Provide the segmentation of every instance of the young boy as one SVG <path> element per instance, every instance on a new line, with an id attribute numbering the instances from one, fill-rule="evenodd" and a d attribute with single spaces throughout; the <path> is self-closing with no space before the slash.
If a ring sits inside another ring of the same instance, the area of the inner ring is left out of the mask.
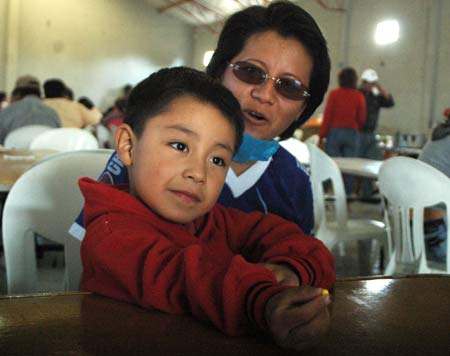
<path id="1" fill-rule="evenodd" d="M 232 158 L 242 140 L 243 120 L 239 104 L 227 89 L 198 71 L 181 67 L 162 70 L 153 74 L 136 86 L 130 95 L 124 123 L 116 131 L 116 149 L 129 174 L 129 186 L 103 184 L 87 178 L 80 179 L 80 187 L 85 198 L 86 233 L 81 249 L 84 270 L 82 289 L 171 313 L 190 313 L 200 319 L 212 322 L 217 328 L 232 336 L 258 329 L 270 332 L 280 346 L 301 349 L 316 342 L 329 326 L 329 295 L 322 295 L 322 288 L 330 288 L 335 281 L 334 258 L 320 241 L 302 233 L 298 226 L 273 215 L 257 212 L 248 214 L 234 209 L 228 209 L 216 204 Z"/>

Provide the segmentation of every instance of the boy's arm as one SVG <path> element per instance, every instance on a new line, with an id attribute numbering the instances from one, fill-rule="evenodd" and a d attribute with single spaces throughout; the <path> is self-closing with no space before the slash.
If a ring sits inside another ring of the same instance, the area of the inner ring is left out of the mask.
<path id="1" fill-rule="evenodd" d="M 304 234 L 296 224 L 285 220 L 273 214 L 264 215 L 258 212 L 246 214 L 234 209 L 225 209 L 223 216 L 229 231 L 228 235 L 230 247 L 238 254 L 242 254 L 246 260 L 252 263 L 275 264 L 289 267 L 296 275 L 299 281 L 299 285 L 307 285 L 325 288 L 329 288 L 335 283 L 335 258 L 321 241 L 311 236 Z M 285 279 L 294 280 L 288 276 L 282 276 L 278 281 Z"/>
<path id="2" fill-rule="evenodd" d="M 330 302 L 329 296 L 321 295 L 322 289 L 310 286 L 319 286 L 323 288 L 331 288 L 335 280 L 334 258 L 325 246 L 318 240 L 301 232 L 297 225 L 284 220 L 276 216 L 254 213 L 243 216 L 241 212 L 232 210 L 226 210 L 231 216 L 229 221 L 243 222 L 234 233 L 246 233 L 246 238 L 238 238 L 230 245 L 236 244 L 235 248 L 245 256 L 247 260 L 253 261 L 257 260 L 264 267 L 273 272 L 275 277 L 280 284 L 300 287 L 287 289 L 278 293 L 265 301 L 264 322 L 275 340 L 280 346 L 300 350 L 310 347 L 320 341 L 329 328 L 330 318 L 327 306 Z M 231 238 L 235 225 L 229 225 Z"/>
<path id="3" fill-rule="evenodd" d="M 112 193 L 117 190 L 85 179 L 80 185 L 86 198 L 86 215 L 87 233 L 81 247 L 81 253 L 84 271 L 83 288 L 115 298 L 173 313 L 189 312 L 202 319 L 211 321 L 214 325 L 228 334 L 235 335 L 248 331 L 250 323 L 264 329 L 269 329 L 264 316 L 267 301 L 273 296 L 291 287 L 278 284 L 273 273 L 257 263 L 285 263 L 301 276 L 301 284 L 312 284 L 314 278 L 319 286 L 328 287 L 320 271 L 309 271 L 317 269 L 316 263 L 322 263 L 325 270 L 329 269 L 330 261 L 320 256 L 326 249 L 319 241 L 303 234 L 296 224 L 290 223 L 277 217 L 269 217 L 260 213 L 244 214 L 236 210 L 232 212 L 218 206 L 213 211 L 207 225 L 202 233 L 203 238 L 195 237 L 178 225 L 169 223 L 149 213 L 147 208 L 126 193 Z M 334 279 L 334 270 L 329 282 Z M 311 268 L 303 268 L 311 263 Z M 116 209 L 116 213 L 107 212 Z M 106 205 L 105 196 L 109 199 Z M 311 280 L 306 277 L 311 274 Z"/>
<path id="4" fill-rule="evenodd" d="M 81 251 L 84 271 L 83 288 L 103 295 L 172 313 L 180 313 L 189 312 L 201 319 L 210 321 L 217 327 L 229 335 L 236 335 L 248 331 L 252 323 L 266 329 L 264 314 L 265 303 L 274 295 L 289 287 L 278 284 L 270 271 L 258 265 L 247 262 L 242 256 L 234 255 L 228 250 L 220 251 L 208 248 L 208 244 L 198 244 L 188 240 L 193 236 L 186 236 L 186 242 L 179 243 L 185 238 L 177 239 L 178 243 L 173 243 L 167 239 L 163 230 L 158 230 L 135 215 L 112 214 L 101 216 L 89 222 L 86 235 L 83 241 Z"/>

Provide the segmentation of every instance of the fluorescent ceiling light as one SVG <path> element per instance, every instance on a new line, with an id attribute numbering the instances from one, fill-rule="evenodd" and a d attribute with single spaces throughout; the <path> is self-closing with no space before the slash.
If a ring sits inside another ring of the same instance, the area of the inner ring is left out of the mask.
<path id="1" fill-rule="evenodd" d="M 375 32 L 375 42 L 379 45 L 384 45 L 396 42 L 399 38 L 399 24 L 397 20 L 386 20 L 377 24 Z"/>

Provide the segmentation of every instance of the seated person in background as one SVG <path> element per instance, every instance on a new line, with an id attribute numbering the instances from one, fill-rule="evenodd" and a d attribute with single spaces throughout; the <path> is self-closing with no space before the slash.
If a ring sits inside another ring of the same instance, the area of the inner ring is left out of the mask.
<path id="1" fill-rule="evenodd" d="M 103 116 L 101 112 L 88 97 L 80 97 L 78 100 L 78 102 L 84 106 L 91 112 L 95 114 L 99 121 Z"/>
<path id="2" fill-rule="evenodd" d="M 74 100 L 74 96 L 73 91 L 72 89 L 66 86 L 65 90 L 64 97 L 72 101 Z"/>
<path id="3" fill-rule="evenodd" d="M 64 83 L 58 79 L 49 79 L 44 84 L 44 90 L 46 99 L 44 99 L 44 104 L 45 104 L 56 111 L 61 121 L 62 127 L 68 127 L 83 128 L 91 125 L 95 125 L 101 120 L 95 113 L 91 112 L 81 104 L 72 100 L 67 97 L 68 91 Z"/>
<path id="4" fill-rule="evenodd" d="M 124 119 L 124 113 L 127 102 L 127 98 L 118 98 L 115 102 L 114 106 L 109 111 L 103 118 L 102 120 L 102 124 L 109 128 L 111 130 L 113 130 L 123 123 Z"/>
<path id="5" fill-rule="evenodd" d="M 10 105 L 0 112 L 0 144 L 3 144 L 7 134 L 16 129 L 24 126 L 33 125 L 42 125 L 56 128 L 61 127 L 61 123 L 57 114 L 54 110 L 43 104 L 41 100 L 41 93 L 39 80 L 33 76 L 25 75 L 17 79 L 15 87 L 12 94 L 13 101 Z"/>
<path id="6" fill-rule="evenodd" d="M 448 221 L 446 221 L 445 207 L 439 205 L 425 210 L 425 244 L 427 252 L 427 258 L 435 261 L 444 263 L 446 261 L 447 243 L 447 237 Z M 427 163 L 446 174 L 450 179 L 450 107 L 443 112 L 447 120 L 435 127 L 432 133 L 431 139 L 424 147 L 418 159 Z"/>
<path id="7" fill-rule="evenodd" d="M 83 269 L 82 289 L 174 314 L 190 313 L 197 318 L 211 323 L 228 335 L 237 335 L 257 330 L 270 332 L 279 346 L 302 349 L 316 343 L 327 330 L 330 322 L 328 308 L 330 297 L 320 288 L 330 288 L 335 281 L 334 258 L 322 242 L 303 233 L 298 226 L 275 215 L 258 212 L 246 213 L 216 204 L 232 159 L 242 140 L 243 119 L 239 104 L 228 90 L 200 71 L 179 67 L 156 72 L 136 86 L 130 95 L 124 123 L 116 131 L 116 146 L 120 159 L 128 169 L 129 185 L 108 185 L 86 178 L 80 179 L 80 187 L 85 198 L 86 233 L 81 246 Z"/>
<path id="8" fill-rule="evenodd" d="M 113 132 L 119 125 L 123 123 L 124 119 L 124 113 L 127 102 L 128 97 L 132 87 L 129 83 L 123 87 L 122 91 L 122 95 L 121 95 L 115 100 L 114 105 L 106 111 L 102 120 L 102 124 L 107 127 Z"/>
<path id="9" fill-rule="evenodd" d="M 1 111 L 7 107 L 9 103 L 8 100 L 7 96 L 5 92 L 0 92 L 0 111 Z"/>

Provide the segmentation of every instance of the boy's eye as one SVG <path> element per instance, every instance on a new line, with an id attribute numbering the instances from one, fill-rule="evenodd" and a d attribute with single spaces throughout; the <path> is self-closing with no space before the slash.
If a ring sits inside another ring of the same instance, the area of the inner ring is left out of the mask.
<path id="1" fill-rule="evenodd" d="M 187 152 L 187 145 L 183 144 L 185 143 L 177 142 L 173 142 L 175 143 L 171 143 L 170 146 L 177 150 L 185 152 Z"/>
<path id="2" fill-rule="evenodd" d="M 226 166 L 226 164 L 225 160 L 219 157 L 212 157 L 211 160 L 212 163 L 219 166 Z"/>

